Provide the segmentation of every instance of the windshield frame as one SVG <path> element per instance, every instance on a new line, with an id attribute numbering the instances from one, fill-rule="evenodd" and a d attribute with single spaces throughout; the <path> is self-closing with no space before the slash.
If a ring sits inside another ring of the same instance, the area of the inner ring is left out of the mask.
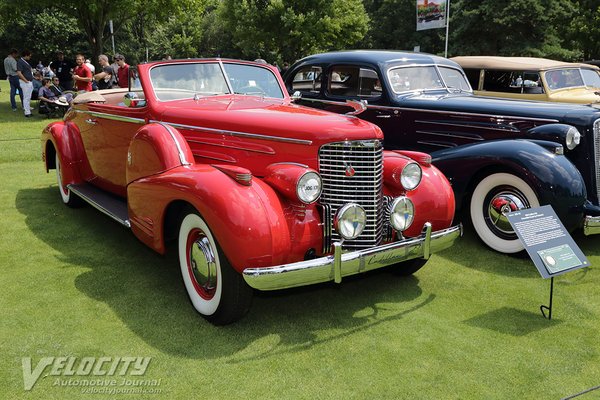
<path id="1" fill-rule="evenodd" d="M 420 93 L 428 91 L 444 91 L 448 93 L 462 92 L 473 93 L 473 90 L 463 70 L 459 67 L 451 65 L 442 65 L 434 63 L 418 64 L 420 63 L 414 63 L 410 64 L 398 64 L 388 67 L 385 74 L 385 78 L 390 89 L 391 89 L 392 93 L 396 95 L 410 93 Z M 414 89 L 399 91 L 394 90 L 393 86 L 390 79 L 390 71 L 402 68 L 416 68 L 414 67 L 420 68 L 429 67 L 433 67 L 437 75 L 439 80 L 442 84 L 443 87 Z M 439 69 L 440 67 L 457 70 L 463 78 L 465 82 L 470 89 L 468 91 L 463 89 L 449 87 L 447 83 Z"/>
<path id="2" fill-rule="evenodd" d="M 195 60 L 191 61 L 183 60 L 179 62 L 168 62 L 153 64 L 147 71 L 147 75 L 149 87 L 154 101 L 161 103 L 166 103 L 176 101 L 205 98 L 211 98 L 215 96 L 230 96 L 234 95 L 253 96 L 264 98 L 283 100 L 286 92 L 281 88 L 281 84 L 277 76 L 268 65 L 257 64 L 248 62 L 223 61 L 222 59 L 210 59 L 208 60 Z M 225 82 L 228 93 L 218 93 L 210 95 L 202 95 L 198 92 L 191 90 L 189 91 L 190 95 L 171 99 L 161 99 L 156 92 L 161 89 L 156 87 L 155 83 L 152 78 L 152 72 L 155 68 L 159 68 L 167 66 L 182 65 L 197 65 L 200 64 L 217 64 Z M 235 93 L 230 78 L 225 69 L 225 64 L 237 65 L 254 68 L 259 68 L 265 70 L 272 75 L 273 80 L 277 85 L 281 93 L 281 97 L 273 97 L 265 95 L 247 94 L 243 94 Z"/>

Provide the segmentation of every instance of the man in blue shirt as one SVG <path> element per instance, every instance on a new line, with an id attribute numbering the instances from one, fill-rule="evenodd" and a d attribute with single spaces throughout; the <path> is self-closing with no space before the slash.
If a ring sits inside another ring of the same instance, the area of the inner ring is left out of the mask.
<path id="1" fill-rule="evenodd" d="M 22 94 L 23 104 L 24 111 L 25 117 L 31 117 L 31 109 L 30 105 L 33 88 L 33 75 L 32 68 L 28 61 L 31 59 L 31 52 L 28 50 L 24 50 L 21 55 L 21 58 L 17 62 L 17 74 L 20 80 L 20 86 Z"/>

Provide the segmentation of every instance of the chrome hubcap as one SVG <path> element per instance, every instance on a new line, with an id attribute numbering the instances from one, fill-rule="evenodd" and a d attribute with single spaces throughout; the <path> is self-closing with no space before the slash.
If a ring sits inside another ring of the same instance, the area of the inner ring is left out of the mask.
<path id="1" fill-rule="evenodd" d="M 207 294 L 212 292 L 216 287 L 217 281 L 216 266 L 216 262 L 213 249 L 207 237 L 202 234 L 201 233 L 191 245 L 190 252 L 190 263 L 193 276 L 199 287 L 203 289 Z"/>
<path id="2" fill-rule="evenodd" d="M 513 234 L 514 232 L 506 216 L 508 213 L 524 209 L 530 208 L 529 202 L 527 200 L 522 194 L 510 191 L 502 191 L 493 196 L 490 201 L 487 212 L 490 221 L 496 229 L 506 234 Z"/>

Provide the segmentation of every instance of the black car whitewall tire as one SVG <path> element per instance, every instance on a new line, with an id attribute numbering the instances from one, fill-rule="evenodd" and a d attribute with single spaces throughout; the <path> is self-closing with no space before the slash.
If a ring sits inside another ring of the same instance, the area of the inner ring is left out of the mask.
<path id="1" fill-rule="evenodd" d="M 536 207 L 540 205 L 537 196 L 532 188 L 523 179 L 508 173 L 496 173 L 486 177 L 478 183 L 472 195 L 470 205 L 470 214 L 474 228 L 478 235 L 485 244 L 496 251 L 509 254 L 519 252 L 524 249 L 520 241 L 510 226 L 504 214 L 521 209 Z"/>
<path id="2" fill-rule="evenodd" d="M 180 267 L 184 283 L 193 307 L 205 318 L 216 325 L 223 325 L 236 321 L 245 315 L 249 309 L 252 298 L 252 290 L 245 282 L 240 274 L 232 268 L 206 223 L 196 212 L 190 211 L 185 213 L 180 225 L 178 240 L 178 248 Z"/>

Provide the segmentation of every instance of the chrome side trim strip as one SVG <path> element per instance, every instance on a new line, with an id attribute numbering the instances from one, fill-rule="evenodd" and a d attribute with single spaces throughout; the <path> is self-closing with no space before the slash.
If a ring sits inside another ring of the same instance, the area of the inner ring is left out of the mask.
<path id="1" fill-rule="evenodd" d="M 436 121 L 426 120 L 415 120 L 416 123 L 429 124 L 445 126 L 457 127 L 466 128 L 473 128 L 487 130 L 491 130 L 505 132 L 509 131 L 514 132 L 519 132 L 519 129 L 511 126 L 509 129 L 505 129 L 496 127 L 488 127 L 479 125 L 467 124 L 462 124 L 447 122 Z"/>
<path id="2" fill-rule="evenodd" d="M 598 119 L 594 122 L 593 129 L 594 155 L 595 155 L 594 160 L 595 182 L 596 189 L 596 193 L 598 200 L 598 204 L 600 204 L 600 119 Z"/>
<path id="3" fill-rule="evenodd" d="M 446 114 L 451 113 L 452 115 L 473 116 L 490 118 L 501 119 L 513 119 L 521 121 L 528 121 L 552 123 L 558 123 L 560 120 L 553 119 L 549 119 L 504 115 L 482 114 L 478 113 L 460 112 L 444 110 L 434 110 L 404 107 L 386 106 L 367 104 L 367 109 L 375 109 L 405 111 L 415 111 L 442 114 Z M 345 102 L 326 100 L 307 98 L 304 97 L 300 100 L 305 100 L 349 107 Z"/>
<path id="4" fill-rule="evenodd" d="M 219 147 L 250 152 L 258 153 L 263 154 L 274 155 L 275 153 L 274 151 L 260 150 L 250 148 L 241 146 L 229 145 L 218 143 L 214 143 L 206 141 L 189 139 L 186 141 L 189 143 L 194 143 L 209 146 Z"/>
<path id="5" fill-rule="evenodd" d="M 252 139 L 265 140 L 289 143 L 304 145 L 311 145 L 313 140 L 305 140 L 273 136 L 241 132 L 231 131 L 219 129 L 197 126 L 173 123 L 169 123 L 169 125 L 175 128 L 179 128 L 207 133 L 231 136 L 248 138 Z M 149 123 L 157 123 L 162 122 L 157 120 L 150 120 Z"/>
<path id="6" fill-rule="evenodd" d="M 99 112 L 86 110 L 82 110 L 74 109 L 76 113 L 87 114 L 92 115 L 90 116 L 106 119 L 118 121 L 122 122 L 126 122 L 140 124 L 145 124 L 145 120 L 142 118 L 138 118 L 122 116 L 118 115 Z"/>
<path id="7" fill-rule="evenodd" d="M 480 137 L 471 136 L 459 135 L 448 133 L 444 133 L 428 131 L 423 131 L 419 130 L 415 132 L 421 134 L 433 135 L 456 138 L 472 140 L 479 141 L 481 141 L 486 140 Z"/>
<path id="8" fill-rule="evenodd" d="M 405 239 L 400 241 L 342 254 L 339 241 L 334 244 L 335 254 L 315 259 L 269 267 L 253 268 L 244 268 L 243 275 L 246 282 L 252 287 L 259 290 L 275 290 L 319 283 L 333 280 L 339 282 L 343 277 L 352 275 L 418 258 L 426 258 L 429 254 L 449 248 L 462 234 L 462 224 L 450 228 L 434 232 L 429 231 L 425 225 L 423 234 L 418 237 Z M 402 268 L 401 264 L 396 268 Z"/>
<path id="9" fill-rule="evenodd" d="M 584 220 L 584 225 L 583 229 L 585 236 L 589 235 L 600 234 L 600 217 L 596 217 L 586 216 Z"/>
<path id="10" fill-rule="evenodd" d="M 163 122 L 159 122 L 157 123 L 166 128 L 173 140 L 176 145 L 178 151 L 180 162 L 184 165 L 191 165 L 191 163 L 187 161 L 187 160 L 179 142 L 178 141 L 174 133 L 169 125 Z"/>

